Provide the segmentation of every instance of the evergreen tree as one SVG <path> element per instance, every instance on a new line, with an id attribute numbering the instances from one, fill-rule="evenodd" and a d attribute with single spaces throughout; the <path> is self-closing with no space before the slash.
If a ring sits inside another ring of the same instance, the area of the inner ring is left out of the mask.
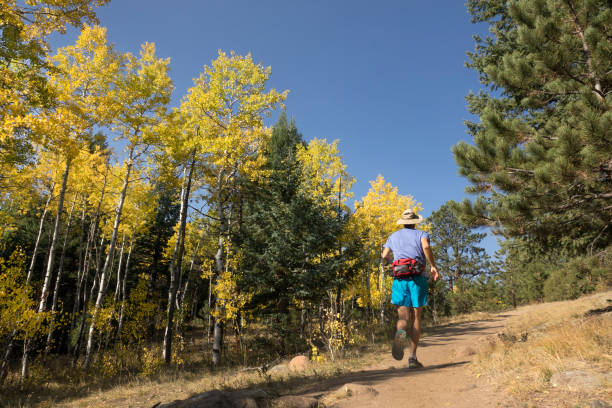
<path id="1" fill-rule="evenodd" d="M 431 223 L 432 229 L 430 236 L 435 254 L 436 263 L 439 269 L 443 272 L 442 276 L 448 280 L 448 289 L 454 292 L 458 280 L 464 278 L 470 279 L 479 275 L 485 274 L 489 269 L 490 259 L 484 248 L 478 246 L 487 234 L 474 232 L 472 227 L 462 225 L 450 208 L 455 202 L 451 201 L 443 205 L 428 218 L 427 222 Z"/>
<path id="2" fill-rule="evenodd" d="M 609 226 L 612 210 L 612 69 L 612 10 L 607 0 L 469 0 L 467 4 L 473 22 L 489 24 L 492 36 L 485 38 L 476 37 L 476 50 L 470 54 L 468 66 L 476 70 L 487 90 L 467 97 L 469 111 L 480 118 L 480 122 L 467 122 L 468 132 L 472 135 L 474 144 L 461 142 L 452 148 L 460 171 L 472 184 L 468 191 L 480 195 L 473 201 L 466 200 L 458 207 L 462 220 L 475 225 L 489 225 L 500 227 L 507 236 L 521 236 L 536 240 L 546 247 L 558 247 L 578 250 L 604 248 L 612 242 Z"/>
<path id="3" fill-rule="evenodd" d="M 339 255 L 334 250 L 337 245 L 337 238 L 342 231 L 347 219 L 346 214 L 341 217 L 321 203 L 317 203 L 300 189 L 301 177 L 300 166 L 296 158 L 297 145 L 304 143 L 293 121 L 288 122 L 284 111 L 274 129 L 272 137 L 266 152 L 266 166 L 271 173 L 265 185 L 260 187 L 256 198 L 245 203 L 242 229 L 238 238 L 245 255 L 245 268 L 241 284 L 256 292 L 252 303 L 268 307 L 273 311 L 284 312 L 292 300 L 319 300 L 327 290 L 336 287 L 335 279 L 346 253 Z"/>

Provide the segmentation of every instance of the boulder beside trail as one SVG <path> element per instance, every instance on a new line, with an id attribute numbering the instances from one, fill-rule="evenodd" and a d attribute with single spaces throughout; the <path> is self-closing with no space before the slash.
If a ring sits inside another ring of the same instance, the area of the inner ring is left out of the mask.
<path id="1" fill-rule="evenodd" d="M 292 396 L 290 395 L 281 397 L 275 400 L 272 405 L 275 408 L 316 408 L 320 405 L 318 400 L 314 398 L 299 396 Z"/>
<path id="2" fill-rule="evenodd" d="M 289 362 L 289 369 L 292 371 L 300 372 L 304 371 L 309 368 L 311 364 L 309 358 L 303 355 L 299 355 L 295 357 Z"/>
<path id="3" fill-rule="evenodd" d="M 579 370 L 572 370 L 570 371 L 560 372 L 553 375 L 550 380 L 551 385 L 555 387 L 565 387 L 572 391 L 581 391 L 587 389 L 595 389 L 601 386 L 602 381 L 594 374 L 587 371 Z"/>
<path id="4" fill-rule="evenodd" d="M 348 398 L 356 396 L 361 396 L 369 394 L 373 396 L 379 395 L 377 391 L 371 386 L 354 383 L 347 383 L 338 389 L 327 394 L 323 396 L 320 400 L 324 406 L 331 405 L 336 401 L 344 398 Z"/>
<path id="5" fill-rule="evenodd" d="M 178 400 L 168 403 L 155 405 L 154 408 L 203 408 L 207 407 L 224 408 L 258 408 L 262 406 L 264 401 L 270 397 L 264 390 L 221 391 L 219 390 L 212 390 L 184 400 Z"/>
<path id="6" fill-rule="evenodd" d="M 289 365 L 285 363 L 286 364 L 281 363 L 273 366 L 268 369 L 267 372 L 269 374 L 281 374 L 285 373 L 289 371 Z"/>

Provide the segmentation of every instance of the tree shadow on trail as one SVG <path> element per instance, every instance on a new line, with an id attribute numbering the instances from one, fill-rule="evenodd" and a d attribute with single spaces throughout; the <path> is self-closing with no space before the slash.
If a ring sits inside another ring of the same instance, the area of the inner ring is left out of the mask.
<path id="1" fill-rule="evenodd" d="M 460 337 L 466 334 L 473 336 L 491 334 L 491 330 L 500 329 L 504 328 L 503 319 L 485 319 L 483 320 L 448 324 L 446 325 L 432 327 L 426 329 L 425 333 L 420 342 L 420 347 L 439 346 L 447 344 L 460 339 Z M 499 322 L 499 324 L 493 325 L 490 323 L 496 323 Z"/>
<path id="2" fill-rule="evenodd" d="M 324 393 L 348 383 L 364 383 L 368 385 L 373 385 L 393 378 L 417 376 L 421 373 L 453 367 L 461 366 L 470 362 L 468 361 L 461 361 L 428 366 L 420 369 L 398 368 L 392 367 L 385 369 L 365 370 L 347 373 L 325 378 L 312 376 L 308 377 L 298 377 L 282 382 L 292 388 L 299 388 L 299 391 L 292 392 L 292 395 L 300 395 Z M 272 382 L 267 385 L 276 388 L 276 383 Z"/>

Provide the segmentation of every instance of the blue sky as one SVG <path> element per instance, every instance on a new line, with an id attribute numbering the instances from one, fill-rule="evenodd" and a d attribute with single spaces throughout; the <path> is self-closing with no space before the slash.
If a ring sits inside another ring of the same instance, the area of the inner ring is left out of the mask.
<path id="1" fill-rule="evenodd" d="M 141 42 L 155 42 L 159 56 L 171 58 L 171 74 L 176 88 L 173 104 L 177 104 L 203 68 L 216 58 L 218 49 L 244 54 L 251 52 L 255 61 L 272 67 L 271 87 L 290 90 L 286 106 L 306 140 L 314 138 L 339 139 L 341 151 L 349 172 L 358 180 L 353 189 L 357 199 L 366 194 L 371 180 L 381 174 L 404 194 L 411 195 L 424 206 L 423 215 L 427 216 L 446 201 L 464 199 L 466 180 L 457 175 L 457 169 L 450 148 L 461 139 L 469 140 L 463 121 L 469 118 L 464 97 L 470 91 L 480 89 L 476 72 L 464 68 L 466 52 L 474 49 L 473 34 L 486 34 L 487 27 L 471 24 L 463 0 L 421 1 L 374 1 L 202 0 L 114 0 L 98 10 L 100 24 L 108 28 L 108 37 L 119 51 L 138 52 Z M 73 30 L 66 35 L 54 37 L 52 46 L 73 44 L 77 34 Z M 495 239 L 490 237 L 485 244 L 490 252 L 496 248 Z"/>

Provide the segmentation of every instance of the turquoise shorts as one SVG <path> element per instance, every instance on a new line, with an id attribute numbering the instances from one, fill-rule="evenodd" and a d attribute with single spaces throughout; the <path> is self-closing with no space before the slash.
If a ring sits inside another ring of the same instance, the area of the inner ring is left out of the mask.
<path id="1" fill-rule="evenodd" d="M 394 279 L 392 287 L 392 296 L 391 303 L 398 306 L 417 307 L 422 307 L 427 305 L 428 283 L 427 277 L 422 275 L 412 276 L 412 279 L 401 279 L 403 280 Z"/>

